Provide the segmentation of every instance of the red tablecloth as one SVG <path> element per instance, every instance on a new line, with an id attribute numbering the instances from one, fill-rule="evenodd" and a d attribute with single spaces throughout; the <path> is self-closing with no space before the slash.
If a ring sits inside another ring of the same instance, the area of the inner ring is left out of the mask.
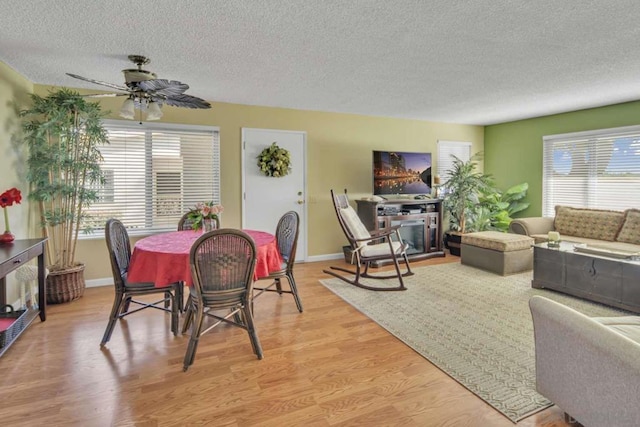
<path id="1" fill-rule="evenodd" d="M 140 240 L 135 244 L 130 263 L 128 274 L 128 281 L 133 283 L 138 282 L 153 282 L 158 287 L 163 287 L 171 283 L 182 281 L 189 285 L 192 285 L 189 257 L 190 250 L 194 242 L 202 235 L 201 231 L 188 231 L 177 231 L 150 236 Z M 280 270 L 283 262 L 278 250 L 274 235 L 266 232 L 251 230 L 243 230 L 254 239 L 257 249 L 257 260 L 254 275 L 254 280 L 266 276 L 271 272 Z"/>

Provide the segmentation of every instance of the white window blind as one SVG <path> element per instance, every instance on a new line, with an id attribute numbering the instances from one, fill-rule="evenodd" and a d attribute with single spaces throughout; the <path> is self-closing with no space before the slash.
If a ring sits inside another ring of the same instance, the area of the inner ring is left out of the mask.
<path id="1" fill-rule="evenodd" d="M 103 231 L 106 220 L 113 218 L 120 219 L 132 234 L 170 230 L 175 230 L 181 215 L 199 202 L 212 201 L 216 204 L 220 204 L 220 173 L 219 130 L 213 127 L 140 123 L 131 121 L 104 121 L 110 144 L 99 147 L 103 157 L 102 167 L 106 180 L 99 190 L 100 200 L 90 206 L 88 224 L 97 232 Z"/>
<path id="2" fill-rule="evenodd" d="M 640 206 L 640 130 L 640 126 L 627 127 L 547 136 L 543 137 L 543 216 L 551 217 L 555 216 L 555 205 L 561 205 L 589 208 L 619 210 Z"/>
<path id="3" fill-rule="evenodd" d="M 438 150 L 438 154 L 437 173 L 440 177 L 441 182 L 443 183 L 447 180 L 448 174 L 452 167 L 454 159 L 451 155 L 454 155 L 465 162 L 469 160 L 471 155 L 471 143 L 467 142 L 449 141 L 439 140 L 437 144 Z"/>

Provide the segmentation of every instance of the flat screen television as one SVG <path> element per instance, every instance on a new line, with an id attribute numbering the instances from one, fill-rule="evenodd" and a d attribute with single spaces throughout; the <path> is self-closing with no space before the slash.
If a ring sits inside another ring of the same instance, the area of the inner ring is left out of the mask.
<path id="1" fill-rule="evenodd" d="M 432 157 L 430 153 L 387 151 L 373 151 L 373 194 L 382 196 L 387 195 L 422 195 L 431 194 L 432 181 L 431 162 Z"/>

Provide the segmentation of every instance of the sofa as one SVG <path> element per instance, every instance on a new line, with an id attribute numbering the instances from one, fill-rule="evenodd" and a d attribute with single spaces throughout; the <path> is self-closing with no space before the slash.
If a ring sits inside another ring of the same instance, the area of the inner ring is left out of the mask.
<path id="1" fill-rule="evenodd" d="M 590 245 L 596 245 L 605 249 L 637 252 L 640 251 L 640 209 L 629 209 L 622 211 L 577 208 L 559 205 L 555 207 L 555 218 L 539 217 L 518 218 L 512 221 L 509 227 L 511 233 L 522 234 L 534 238 L 535 243 L 547 242 L 549 230 L 559 232 L 561 240 Z"/>
<path id="2" fill-rule="evenodd" d="M 640 406 L 637 401 L 640 394 L 640 317 L 634 316 L 592 318 L 559 303 L 540 296 L 533 296 L 529 302 L 534 327 L 536 382 L 537 391 L 559 407 L 568 415 L 586 427 L 614 426 L 619 427 L 640 427 Z"/>

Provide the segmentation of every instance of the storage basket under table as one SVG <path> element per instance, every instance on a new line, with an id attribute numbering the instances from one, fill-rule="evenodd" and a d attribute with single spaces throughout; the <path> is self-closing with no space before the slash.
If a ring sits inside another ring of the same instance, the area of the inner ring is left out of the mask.
<path id="1" fill-rule="evenodd" d="M 13 310 L 12 306 L 7 305 L 0 314 L 0 350 L 9 345 L 10 345 L 25 328 L 27 325 L 26 319 L 28 310 Z M 5 310 L 10 307 L 10 312 Z"/>

